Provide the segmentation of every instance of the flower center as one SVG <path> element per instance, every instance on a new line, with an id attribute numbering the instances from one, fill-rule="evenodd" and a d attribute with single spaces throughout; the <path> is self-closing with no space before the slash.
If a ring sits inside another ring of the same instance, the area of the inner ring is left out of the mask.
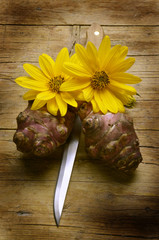
<path id="1" fill-rule="evenodd" d="M 109 82 L 109 78 L 107 74 L 103 71 L 97 72 L 96 70 L 95 74 L 91 77 L 91 85 L 93 89 L 97 89 L 100 90 L 106 87 L 110 81 Z"/>
<path id="2" fill-rule="evenodd" d="M 59 92 L 60 87 L 63 82 L 64 82 L 64 78 L 63 77 L 62 78 L 60 74 L 59 76 L 57 76 L 52 79 L 50 79 L 49 84 L 50 89 L 54 92 Z"/>

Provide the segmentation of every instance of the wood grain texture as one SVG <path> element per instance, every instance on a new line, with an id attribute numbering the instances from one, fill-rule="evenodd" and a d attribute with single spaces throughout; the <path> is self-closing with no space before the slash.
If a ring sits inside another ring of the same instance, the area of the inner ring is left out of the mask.
<path id="1" fill-rule="evenodd" d="M 159 239 L 159 143 L 159 30 L 159 4 L 158 0 L 99 1 L 55 0 L 26 1 L 22 0 L 9 1 L 1 0 L 0 17 L 0 240 L 42 240 L 80 240 L 84 239 L 97 240 L 125 240 Z M 103 26 L 104 33 L 110 36 L 113 45 L 120 43 L 129 47 L 129 56 L 136 57 L 136 62 L 129 72 L 141 77 L 143 81 L 135 86 L 141 97 L 137 97 L 137 102 L 135 108 L 129 111 L 133 118 L 136 131 L 139 138 L 143 161 L 132 176 L 122 176 L 107 168 L 99 161 L 90 159 L 84 149 L 84 137 L 81 133 L 80 144 L 65 204 L 60 227 L 56 227 L 52 210 L 53 195 L 63 152 L 63 147 L 59 148 L 54 155 L 46 159 L 41 159 L 25 155 L 17 151 L 12 139 L 16 128 L 16 116 L 25 109 L 27 102 L 21 99 L 26 90 L 18 86 L 14 81 L 16 77 L 26 75 L 22 65 L 26 62 L 38 65 L 38 58 L 40 54 L 47 53 L 55 59 L 61 48 L 65 47 L 69 49 L 70 55 L 74 50 L 74 46 L 76 42 L 86 44 L 86 31 L 94 21 Z"/>
<path id="2" fill-rule="evenodd" d="M 120 0 L 122 1 L 115 0 L 111 1 L 107 0 L 94 0 L 90 1 L 82 0 L 80 1 L 76 0 L 72 0 L 68 1 L 64 0 L 56 1 L 48 0 L 42 1 L 44 0 L 30 0 L 26 1 L 22 0 L 18 0 L 12 1 L 13 0 L 4 1 L 6 0 L 1 0 L 1 4 L 0 17 L 2 24 L 12 24 L 35 25 L 71 25 L 75 24 L 80 25 L 89 25 L 95 22 L 101 25 L 156 25 L 159 20 L 159 4 L 158 0 L 144 0 L 140 1 L 132 0 Z"/>

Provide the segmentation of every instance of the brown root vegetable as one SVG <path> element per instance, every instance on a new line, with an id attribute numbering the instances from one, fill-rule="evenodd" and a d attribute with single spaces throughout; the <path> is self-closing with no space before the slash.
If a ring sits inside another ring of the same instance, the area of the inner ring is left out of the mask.
<path id="1" fill-rule="evenodd" d="M 17 123 L 18 127 L 16 132 L 14 135 L 13 140 L 16 144 L 19 151 L 26 153 L 32 153 L 37 156 L 45 156 L 49 155 L 54 152 L 57 147 L 65 143 L 72 129 L 75 118 L 75 111 L 68 110 L 67 114 L 63 117 L 59 116 L 56 117 L 52 115 L 47 111 L 46 107 L 44 107 L 39 110 L 31 110 L 31 102 L 29 102 L 28 107 L 22 112 L 18 115 L 17 119 Z"/>
<path id="2" fill-rule="evenodd" d="M 104 115 L 99 113 L 93 113 L 92 111 L 91 104 L 83 103 L 80 107 L 78 112 L 81 119 L 82 120 L 83 130 L 85 137 L 86 150 L 91 157 L 97 159 L 102 159 L 106 165 L 122 171 L 127 173 L 134 171 L 142 160 L 142 158 L 139 147 L 139 141 L 134 129 L 132 118 L 125 113 L 119 113 L 115 114 L 111 113 L 108 113 Z"/>

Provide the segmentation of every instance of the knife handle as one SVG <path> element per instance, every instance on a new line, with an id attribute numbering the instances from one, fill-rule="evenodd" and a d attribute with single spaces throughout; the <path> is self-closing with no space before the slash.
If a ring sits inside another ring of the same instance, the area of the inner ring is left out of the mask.
<path id="1" fill-rule="evenodd" d="M 86 33 L 86 45 L 88 41 L 90 41 L 94 44 L 97 49 L 98 49 L 102 40 L 104 36 L 104 32 L 102 27 L 98 24 L 97 23 L 93 23 L 88 29 Z"/>

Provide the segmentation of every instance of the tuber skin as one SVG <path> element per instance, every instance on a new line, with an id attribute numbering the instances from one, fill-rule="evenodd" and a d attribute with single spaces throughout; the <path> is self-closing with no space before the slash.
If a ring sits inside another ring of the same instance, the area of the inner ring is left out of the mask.
<path id="1" fill-rule="evenodd" d="M 139 164 L 142 160 L 142 158 L 139 147 L 139 141 L 134 129 L 132 118 L 126 113 L 121 113 L 119 112 L 115 114 L 111 113 L 108 113 L 104 115 L 99 113 L 93 113 L 92 109 L 91 104 L 87 103 L 83 103 L 80 107 L 78 113 L 82 121 L 83 131 L 85 135 L 85 140 L 86 150 L 90 157 L 96 159 L 101 159 L 108 166 L 116 169 L 123 172 L 128 173 L 133 172 L 137 168 Z"/>
<path id="2" fill-rule="evenodd" d="M 17 119 L 17 123 L 18 127 L 16 132 L 14 135 L 13 140 L 17 146 L 17 150 L 26 153 L 32 153 L 37 156 L 41 157 L 50 155 L 54 152 L 56 148 L 65 143 L 71 132 L 74 122 L 76 114 L 72 109 L 69 109 L 67 113 L 64 117 L 51 115 L 47 110 L 45 106 L 38 110 L 31 110 L 32 101 L 28 101 L 28 106 L 25 110 L 18 115 Z"/>

